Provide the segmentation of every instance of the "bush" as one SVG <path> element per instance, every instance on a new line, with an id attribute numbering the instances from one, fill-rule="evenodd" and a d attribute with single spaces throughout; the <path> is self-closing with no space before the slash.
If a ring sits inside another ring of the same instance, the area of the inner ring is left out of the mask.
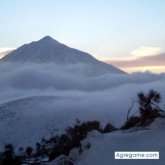
<path id="1" fill-rule="evenodd" d="M 141 118 L 137 116 L 133 116 L 129 118 L 121 128 L 122 129 L 130 129 L 128 128 L 134 127 L 139 123 L 141 122 Z"/>
<path id="2" fill-rule="evenodd" d="M 106 133 L 111 132 L 117 130 L 117 128 L 116 128 L 111 124 L 109 123 L 108 122 L 102 131 L 102 133 Z"/>
<path id="3" fill-rule="evenodd" d="M 4 151 L 2 154 L 2 164 L 5 165 L 14 165 L 15 163 L 15 157 L 14 148 L 12 144 L 7 144 L 6 146 L 5 144 Z"/>
<path id="4" fill-rule="evenodd" d="M 89 121 L 87 122 L 82 123 L 78 123 L 73 127 L 69 127 L 66 131 L 69 137 L 71 138 L 72 144 L 73 147 L 77 147 L 80 146 L 80 141 L 84 139 L 87 135 L 87 133 L 93 130 L 97 130 L 97 131 L 101 132 L 101 128 L 100 123 L 99 121 Z"/>
<path id="5" fill-rule="evenodd" d="M 138 123 L 138 126 L 146 126 L 150 124 L 154 121 L 154 119 L 158 117 L 162 117 L 161 113 L 162 111 L 158 104 L 160 103 L 161 98 L 160 94 L 157 91 L 151 90 L 146 94 L 145 94 L 142 92 L 138 93 L 138 97 L 139 109 L 140 117 L 136 116 L 131 116 L 133 117 L 128 118 L 128 115 L 133 106 L 131 106 L 131 107 L 128 111 L 127 117 L 127 121 L 125 123 L 121 128 L 122 129 L 128 129 L 132 127 L 137 126 Z"/>
<path id="6" fill-rule="evenodd" d="M 162 111 L 159 106 L 158 104 L 160 103 L 161 98 L 160 94 L 157 91 L 151 90 L 147 93 L 149 94 L 145 94 L 142 92 L 138 93 L 138 97 L 139 109 L 141 120 L 141 125 L 145 126 L 146 125 L 150 124 L 154 119 L 161 116 L 160 112 Z"/>
<path id="7" fill-rule="evenodd" d="M 67 156 L 69 153 L 69 152 L 72 148 L 72 144 L 71 140 L 69 136 L 65 134 L 62 134 L 60 137 L 56 138 L 54 145 L 52 149 L 52 150 L 49 155 L 49 159 L 52 160 L 56 158 L 57 157 L 62 154 Z"/>
<path id="8" fill-rule="evenodd" d="M 29 146 L 30 147 L 27 147 L 25 151 L 28 156 L 30 156 L 32 154 L 33 150 L 33 148 Z"/>

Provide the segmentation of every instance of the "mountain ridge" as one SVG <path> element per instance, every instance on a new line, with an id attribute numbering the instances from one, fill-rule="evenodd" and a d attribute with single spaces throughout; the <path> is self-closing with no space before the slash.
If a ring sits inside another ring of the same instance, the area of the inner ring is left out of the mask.
<path id="1" fill-rule="evenodd" d="M 98 60 L 88 53 L 67 46 L 57 41 L 51 37 L 50 36 L 46 36 L 44 37 L 38 41 L 34 41 L 28 44 L 25 44 L 8 54 L 0 60 L 0 62 L 21 63 L 42 63 L 40 64 L 47 63 L 51 63 L 63 65 L 74 64 L 81 64 L 90 65 L 95 69 L 97 68 L 102 70 L 104 74 L 109 72 L 112 73 L 126 73 L 111 65 Z"/>

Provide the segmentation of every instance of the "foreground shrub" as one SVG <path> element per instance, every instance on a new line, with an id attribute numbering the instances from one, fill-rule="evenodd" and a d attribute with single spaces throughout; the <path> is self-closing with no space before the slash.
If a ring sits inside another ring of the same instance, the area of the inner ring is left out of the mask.
<path id="1" fill-rule="evenodd" d="M 112 124 L 108 123 L 108 125 L 107 123 L 102 131 L 102 133 L 107 133 L 117 130 L 117 128 L 115 128 Z"/>
<path id="2" fill-rule="evenodd" d="M 33 150 L 33 148 L 29 146 L 28 146 L 25 151 L 28 157 L 29 156 L 32 154 Z"/>
<path id="3" fill-rule="evenodd" d="M 160 100 L 161 102 L 161 97 L 159 93 L 157 91 L 151 90 L 146 94 L 145 94 L 142 92 L 138 93 L 137 98 L 138 96 L 139 112 L 140 116 L 133 116 L 129 118 L 129 114 L 133 107 L 134 103 L 134 101 L 131 107 L 128 111 L 127 116 L 127 120 L 123 126 L 122 125 L 121 129 L 128 129 L 132 127 L 139 126 L 143 126 L 143 127 L 148 125 L 152 123 L 153 122 L 155 118 L 159 117 L 163 117 L 161 113 L 161 112 L 165 112 L 159 107 Z"/>
<path id="4" fill-rule="evenodd" d="M 151 90 L 146 94 L 145 94 L 142 92 L 138 93 L 138 97 L 139 109 L 141 121 L 141 125 L 145 125 L 144 126 L 149 124 L 156 118 L 161 116 L 161 113 L 160 112 L 162 111 L 158 104 L 159 104 L 161 100 L 161 96 L 160 95 L 157 91 Z"/>
<path id="5" fill-rule="evenodd" d="M 77 147 L 80 146 L 80 141 L 84 139 L 87 135 L 87 133 L 93 130 L 97 130 L 97 131 L 101 132 L 101 128 L 100 123 L 99 121 L 87 121 L 89 122 L 79 123 L 78 123 L 72 127 L 69 127 L 66 131 L 69 137 L 71 138 L 72 144 L 73 147 Z"/>
<path id="6" fill-rule="evenodd" d="M 2 165 L 14 165 L 15 163 L 15 157 L 14 148 L 12 144 L 7 144 L 6 146 L 5 144 L 4 151 L 2 154 L 2 159 L 1 157 L 2 161 Z"/>
<path id="7" fill-rule="evenodd" d="M 77 122 L 73 127 L 69 127 L 66 131 L 66 133 L 61 135 L 62 136 L 53 137 L 49 140 L 48 141 L 54 146 L 49 150 L 51 150 L 49 154 L 49 159 L 52 160 L 59 156 L 59 155 L 63 154 L 67 156 L 68 155 L 69 155 L 70 150 L 74 148 L 74 147 L 78 147 L 81 148 L 81 146 L 80 142 L 85 138 L 86 138 L 88 132 L 93 131 L 91 130 L 96 130 L 101 131 L 100 121 L 91 121 L 80 123 L 82 122 L 78 121 Z"/>
<path id="8" fill-rule="evenodd" d="M 137 126 L 141 121 L 141 118 L 137 116 L 133 116 L 129 118 L 121 128 L 122 129 L 129 129 L 129 128 Z"/>

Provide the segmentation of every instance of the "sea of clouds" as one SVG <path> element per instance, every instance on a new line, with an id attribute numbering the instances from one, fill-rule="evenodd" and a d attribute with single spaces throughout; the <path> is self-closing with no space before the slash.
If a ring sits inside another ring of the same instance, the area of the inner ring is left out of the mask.
<path id="1" fill-rule="evenodd" d="M 151 89 L 157 90 L 161 94 L 162 98 L 161 107 L 164 108 L 165 100 L 165 90 L 164 86 L 165 82 L 165 74 L 155 74 L 148 72 L 144 73 L 122 74 L 105 74 L 97 75 L 94 70 L 90 70 L 87 66 L 79 65 L 58 66 L 53 64 L 22 64 L 24 65 L 16 64 L 0 64 L 0 103 L 4 103 L 9 101 L 32 96 L 58 96 L 68 98 L 76 98 L 70 100 L 64 99 L 57 107 L 62 110 L 73 109 L 78 109 L 83 111 L 87 110 L 87 114 L 90 111 L 93 111 L 90 113 L 97 112 L 97 120 L 103 111 L 105 112 L 111 113 L 111 120 L 114 120 L 115 123 L 121 123 L 125 120 L 127 111 L 131 104 L 131 99 L 137 99 L 137 93 L 142 91 L 147 92 Z M 136 105 L 134 111 L 137 112 L 137 107 Z M 83 114 L 79 114 L 79 116 L 83 116 Z M 76 101 L 77 98 L 80 101 Z"/>
<path id="2" fill-rule="evenodd" d="M 132 99 L 136 101 L 137 99 L 137 93 L 142 91 L 145 93 L 152 89 L 156 90 L 162 95 L 162 100 L 160 105 L 162 109 L 164 109 L 165 99 L 165 74 L 155 74 L 147 72 L 145 73 L 121 74 L 98 74 L 90 67 L 79 65 L 57 66 L 53 64 L 0 64 L 0 128 L 1 132 L 0 143 L 1 148 L 6 143 L 11 143 L 17 146 L 21 145 L 25 146 L 34 144 L 42 138 L 49 134 L 47 126 L 51 125 L 57 129 L 57 133 L 63 131 L 72 124 L 74 124 L 76 119 L 82 121 L 95 120 L 99 120 L 103 126 L 108 122 L 113 123 L 116 127 L 120 127 L 126 120 L 127 116 L 127 112 L 131 105 Z M 136 102 L 132 110 L 130 115 L 134 114 L 138 115 L 138 103 Z M 14 116 L 4 118 L 4 114 L 9 112 L 14 112 Z M 37 134 L 33 134 L 30 132 L 37 132 Z"/>

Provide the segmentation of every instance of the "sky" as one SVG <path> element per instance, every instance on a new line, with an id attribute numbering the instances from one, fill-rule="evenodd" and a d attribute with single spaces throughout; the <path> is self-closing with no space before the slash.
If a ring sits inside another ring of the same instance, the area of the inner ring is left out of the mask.
<path id="1" fill-rule="evenodd" d="M 3 56 L 4 51 L 13 49 L 31 41 L 38 40 L 47 35 L 48 35 L 61 42 L 72 47 L 88 52 L 98 59 L 114 65 L 128 72 L 144 71 L 148 70 L 156 73 L 165 72 L 165 26 L 165 0 L 89 0 L 26 0 L 0 0 L 0 56 Z"/>

